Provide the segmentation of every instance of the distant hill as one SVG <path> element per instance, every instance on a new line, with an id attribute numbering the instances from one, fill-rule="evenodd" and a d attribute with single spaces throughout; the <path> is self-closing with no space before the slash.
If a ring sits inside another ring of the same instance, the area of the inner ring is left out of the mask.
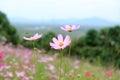
<path id="1" fill-rule="evenodd" d="M 11 18 L 9 19 L 13 25 L 37 25 L 35 26 L 40 25 L 59 25 L 72 24 L 70 25 L 75 24 L 77 24 L 75 25 L 79 24 L 83 26 L 96 27 L 102 27 L 109 26 L 120 25 L 120 23 L 108 21 L 104 19 L 95 17 L 91 18 L 81 19 L 58 19 L 54 20 L 56 19 L 52 20 L 33 20 L 21 18 Z"/>
<path id="2" fill-rule="evenodd" d="M 56 33 L 56 34 L 61 33 L 67 34 L 63 31 L 61 29 L 60 31 L 60 26 L 64 26 L 65 24 L 74 25 L 72 24 L 77 25 L 79 24 L 81 27 L 79 30 L 75 31 L 73 35 L 76 37 L 78 37 L 85 34 L 88 30 L 93 28 L 94 29 L 99 30 L 104 27 L 110 27 L 116 25 L 117 25 L 119 24 L 115 22 L 111 22 L 100 18 L 95 18 L 79 19 L 67 19 L 51 20 L 43 20 L 45 21 L 40 20 L 34 21 L 36 20 L 32 20 L 21 18 L 13 18 L 9 19 L 12 24 L 12 25 L 16 27 L 18 31 L 21 36 L 24 36 L 26 32 L 35 33 L 37 32 L 42 33 L 47 33 L 48 31 L 52 31 Z"/>

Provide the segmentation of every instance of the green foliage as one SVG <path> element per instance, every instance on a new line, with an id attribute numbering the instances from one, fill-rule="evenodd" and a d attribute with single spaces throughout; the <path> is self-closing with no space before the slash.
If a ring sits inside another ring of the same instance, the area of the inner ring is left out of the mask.
<path id="1" fill-rule="evenodd" d="M 39 44 L 38 45 L 39 48 L 43 48 L 47 51 L 49 51 L 51 49 L 50 45 L 49 45 L 52 40 L 52 38 L 56 36 L 55 33 L 51 32 L 49 32 L 46 34 L 39 40 L 38 41 Z"/>
<path id="2" fill-rule="evenodd" d="M 90 62 L 94 62 L 97 61 L 104 65 L 110 65 L 108 64 L 112 63 L 116 66 L 114 67 L 120 68 L 120 40 L 119 42 L 120 38 L 120 26 L 114 26 L 116 27 L 105 28 L 101 30 L 98 33 L 97 31 L 92 29 L 93 30 L 89 30 L 85 36 L 78 39 L 77 42 L 76 41 L 72 47 L 73 48 L 72 51 L 73 55 L 75 52 L 78 56 L 86 58 L 90 60 Z"/>
<path id="3" fill-rule="evenodd" d="M 11 25 L 10 24 L 5 14 L 1 12 L 0 13 L 0 36 L 2 36 L 6 37 L 7 40 L 6 43 L 12 42 L 15 46 L 16 45 L 19 43 L 19 35 L 17 33 L 16 29 Z"/>
<path id="4" fill-rule="evenodd" d="M 98 36 L 98 32 L 97 31 L 92 29 L 93 30 L 89 30 L 86 35 L 85 39 L 86 43 L 85 41 L 86 45 L 92 46 L 94 46 L 98 45 L 99 41 Z"/>

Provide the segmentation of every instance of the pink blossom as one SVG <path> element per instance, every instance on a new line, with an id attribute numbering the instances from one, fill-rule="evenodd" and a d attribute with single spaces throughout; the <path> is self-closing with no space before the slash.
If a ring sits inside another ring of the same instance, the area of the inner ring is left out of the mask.
<path id="1" fill-rule="evenodd" d="M 57 37 L 59 39 L 53 38 L 52 41 L 53 39 L 53 43 L 50 42 L 50 46 L 55 49 L 58 50 L 63 49 L 70 45 L 71 41 L 70 36 L 67 35 L 63 41 L 63 37 L 60 33 Z"/>
<path id="2" fill-rule="evenodd" d="M 95 76 L 90 72 L 86 72 L 86 76 L 89 77 L 89 78 Z"/>
<path id="3" fill-rule="evenodd" d="M 20 78 L 24 77 L 25 75 L 25 73 L 23 72 L 16 72 L 17 77 Z"/>
<path id="4" fill-rule="evenodd" d="M 74 67 L 75 69 L 79 69 L 79 65 L 75 65 Z"/>
<path id="5" fill-rule="evenodd" d="M 40 60 L 40 62 L 44 62 L 53 61 L 55 59 L 52 57 L 42 57 Z"/>
<path id="6" fill-rule="evenodd" d="M 0 52 L 0 59 L 3 59 L 3 54 L 4 53 Z"/>
<path id="7" fill-rule="evenodd" d="M 4 68 L 6 69 L 10 69 L 11 66 L 9 66 L 5 65 Z"/>
<path id="8" fill-rule="evenodd" d="M 50 80 L 59 80 L 59 76 L 51 74 L 52 73 L 47 73 L 47 76 L 50 77 Z"/>
<path id="9" fill-rule="evenodd" d="M 107 77 L 111 77 L 113 74 L 113 69 L 111 69 L 106 73 Z"/>
<path id="10" fill-rule="evenodd" d="M 11 77 L 13 77 L 13 73 L 11 72 L 6 72 L 6 76 Z"/>
<path id="11" fill-rule="evenodd" d="M 5 78 L 5 80 L 11 80 L 9 78 Z"/>
<path id="12" fill-rule="evenodd" d="M 0 65 L 0 67 L 4 66 L 5 64 L 1 62 Z"/>
<path id="13" fill-rule="evenodd" d="M 55 68 L 54 65 L 50 64 L 48 64 L 48 67 L 51 72 L 55 72 Z"/>
<path id="14" fill-rule="evenodd" d="M 76 60 L 75 62 L 76 66 L 78 64 L 80 64 L 80 60 Z"/>
<path id="15" fill-rule="evenodd" d="M 28 77 L 24 76 L 23 79 L 24 80 L 30 80 Z"/>
<path id="16" fill-rule="evenodd" d="M 42 34 L 40 34 L 36 33 L 35 35 L 29 38 L 25 37 L 23 37 L 23 39 L 33 41 L 31 40 L 36 40 L 42 37 Z"/>
<path id="17" fill-rule="evenodd" d="M 76 30 L 80 28 L 80 25 L 76 26 L 75 25 L 69 26 L 71 25 L 65 25 L 65 27 L 61 27 L 61 29 L 65 31 L 72 32 L 74 30 Z"/>

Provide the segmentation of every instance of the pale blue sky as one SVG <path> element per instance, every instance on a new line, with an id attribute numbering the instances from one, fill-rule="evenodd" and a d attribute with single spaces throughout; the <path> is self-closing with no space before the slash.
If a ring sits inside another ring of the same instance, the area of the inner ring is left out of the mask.
<path id="1" fill-rule="evenodd" d="M 6 13 L 9 18 L 17 18 L 15 17 L 21 18 L 25 18 L 35 20 L 41 20 L 58 19 L 64 19 L 77 18 L 81 19 L 93 17 L 97 17 L 105 19 L 111 21 L 120 22 L 120 0 L 0 0 L 0 10 Z"/>

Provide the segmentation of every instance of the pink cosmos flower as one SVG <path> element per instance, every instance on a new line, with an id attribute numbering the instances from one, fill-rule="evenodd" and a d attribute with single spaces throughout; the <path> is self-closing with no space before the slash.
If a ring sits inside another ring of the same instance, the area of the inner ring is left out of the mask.
<path id="1" fill-rule="evenodd" d="M 74 30 L 76 30 L 80 28 L 80 25 L 76 26 L 75 25 L 69 26 L 71 25 L 65 25 L 65 27 L 61 27 L 61 29 L 65 31 L 72 32 Z"/>
<path id="2" fill-rule="evenodd" d="M 63 37 L 60 33 L 57 37 L 57 39 L 55 38 L 51 39 L 53 40 L 53 43 L 50 42 L 50 46 L 55 49 L 58 50 L 63 49 L 70 45 L 71 41 L 70 36 L 67 35 L 63 41 Z"/>
<path id="3" fill-rule="evenodd" d="M 35 35 L 29 38 L 25 37 L 23 37 L 23 39 L 33 41 L 31 40 L 36 40 L 42 37 L 42 34 L 40 34 L 36 33 Z"/>
<path id="4" fill-rule="evenodd" d="M 13 73 L 11 72 L 6 72 L 6 76 L 11 77 L 13 77 Z"/>
<path id="5" fill-rule="evenodd" d="M 95 76 L 90 72 L 86 72 L 86 76 L 89 77 L 89 78 Z"/>
<path id="6" fill-rule="evenodd" d="M 0 63 L 0 67 L 4 66 L 5 64 L 1 62 Z"/>
<path id="7" fill-rule="evenodd" d="M 25 75 L 25 73 L 23 72 L 16 72 L 17 77 L 20 78 L 24 77 Z"/>
<path id="8" fill-rule="evenodd" d="M 55 59 L 53 57 L 47 56 L 46 57 L 42 57 L 39 61 L 40 62 L 45 62 L 43 63 L 47 62 L 52 61 Z"/>
<path id="9" fill-rule="evenodd" d="M 55 72 L 55 68 L 54 65 L 50 64 L 48 64 L 48 69 L 52 72 L 54 73 Z"/>
<path id="10" fill-rule="evenodd" d="M 113 74 L 113 69 L 110 69 L 106 74 L 107 77 L 111 77 Z"/>
<path id="11" fill-rule="evenodd" d="M 0 52 L 0 59 L 3 59 L 3 54 L 4 53 Z"/>

